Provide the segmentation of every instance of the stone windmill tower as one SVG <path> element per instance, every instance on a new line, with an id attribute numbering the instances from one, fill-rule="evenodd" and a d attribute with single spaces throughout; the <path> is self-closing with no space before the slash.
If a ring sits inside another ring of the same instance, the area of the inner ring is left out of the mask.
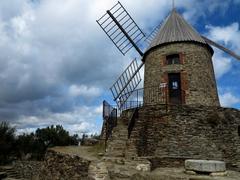
<path id="1" fill-rule="evenodd" d="M 212 57 L 214 52 L 210 45 L 214 46 L 240 60 L 240 57 L 233 52 L 201 35 L 190 25 L 185 20 L 174 8 L 164 22 L 149 35 L 145 40 L 150 42 L 149 46 L 145 52 L 141 51 L 139 43 L 146 36 L 137 25 L 119 1 L 115 6 L 106 12 L 97 22 L 119 50 L 124 56 L 133 46 L 142 58 L 140 66 L 134 59 L 114 84 L 110 88 L 118 108 L 114 108 L 104 101 L 103 106 L 103 113 L 104 123 L 102 132 L 102 136 L 106 141 L 108 152 L 117 152 L 122 156 L 128 157 L 137 156 L 150 158 L 154 166 L 158 167 L 164 162 L 166 163 L 174 161 L 178 162 L 190 158 L 215 159 L 224 160 L 230 163 L 234 163 L 240 160 L 240 111 L 232 109 L 221 108 L 218 97 L 216 83 L 212 61 Z M 144 81 L 144 88 L 136 89 L 141 82 L 140 70 L 145 64 Z M 118 110 L 121 116 L 117 118 Z"/>
<path id="2" fill-rule="evenodd" d="M 174 8 L 152 41 L 148 49 L 143 56 L 143 60 L 145 64 L 144 85 L 146 87 L 156 87 L 163 83 L 169 86 L 168 87 L 167 95 L 169 104 L 198 104 L 210 106 L 219 106 L 219 102 L 216 85 L 212 61 L 213 50 L 191 25 L 189 25 L 179 13 Z M 154 98 L 148 99 L 146 94 L 145 102 L 148 103 L 154 102 Z"/>

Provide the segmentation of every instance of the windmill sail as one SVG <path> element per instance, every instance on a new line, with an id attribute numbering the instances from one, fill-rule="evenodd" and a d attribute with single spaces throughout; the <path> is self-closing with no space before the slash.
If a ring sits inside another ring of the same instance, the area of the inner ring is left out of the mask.
<path id="1" fill-rule="evenodd" d="M 143 57 L 143 53 L 137 44 L 146 36 L 119 1 L 118 3 L 105 13 L 97 22 L 103 30 L 122 54 L 125 55 L 130 49 L 134 47 L 139 54 Z M 141 81 L 139 70 L 144 66 L 143 62 L 139 67 L 135 58 L 130 64 L 118 79 L 112 86 L 110 89 L 114 98 L 114 100 L 117 104 L 120 110 L 124 104 L 131 95 L 132 93 L 137 87 Z"/>
<path id="2" fill-rule="evenodd" d="M 149 45 L 150 45 L 153 40 L 156 36 L 159 30 L 160 30 L 161 24 L 160 24 L 156 26 L 153 30 L 146 38 L 144 41 Z"/>
<path id="3" fill-rule="evenodd" d="M 232 51 L 217 43 L 203 36 L 201 37 L 209 44 L 216 47 L 217 48 L 225 52 L 238 60 L 240 60 L 240 56 L 235 53 Z"/>
<path id="4" fill-rule="evenodd" d="M 142 57 L 143 53 L 137 45 L 145 36 L 145 35 L 126 10 L 119 1 L 118 3 L 105 13 L 97 22 L 110 39 L 123 55 L 125 55 L 133 46 L 137 51 Z"/>
<path id="5" fill-rule="evenodd" d="M 117 102 L 118 108 L 121 109 L 126 102 L 129 97 L 130 97 L 132 93 L 137 87 L 141 81 L 140 70 L 143 65 L 143 62 L 139 67 L 136 60 L 135 58 L 121 75 L 118 79 L 112 86 L 110 89 L 114 98 L 114 101 Z"/>

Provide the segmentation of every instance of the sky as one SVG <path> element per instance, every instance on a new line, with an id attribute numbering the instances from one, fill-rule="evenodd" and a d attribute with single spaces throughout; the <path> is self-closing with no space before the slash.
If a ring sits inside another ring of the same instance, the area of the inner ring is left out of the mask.
<path id="1" fill-rule="evenodd" d="M 43 128 L 50 125 L 60 124 L 72 134 L 91 133 L 99 133 L 102 125 L 102 101 L 105 99 L 113 103 L 109 88 L 134 57 L 139 56 L 133 49 L 124 57 L 111 42 L 95 21 L 118 1 L 111 0 L 0 0 L 0 79 L 1 84 L 0 93 L 0 121 L 7 121 L 16 128 L 18 133 L 32 132 L 39 128 Z M 240 54 L 240 0 L 175 0 L 177 10 L 198 32 Z M 215 48 L 215 53 L 213 59 L 215 73 L 217 82 L 220 101 L 222 106 L 240 109 L 240 62 Z M 172 2 L 168 0 L 139 0 L 135 1 L 121 0 L 122 3 L 139 26 L 147 35 L 152 29 L 166 18 L 172 8 Z"/>

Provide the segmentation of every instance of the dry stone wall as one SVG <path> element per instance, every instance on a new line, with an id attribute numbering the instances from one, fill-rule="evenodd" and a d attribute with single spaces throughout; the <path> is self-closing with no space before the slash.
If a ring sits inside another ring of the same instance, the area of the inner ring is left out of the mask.
<path id="1" fill-rule="evenodd" d="M 136 119 L 135 126 L 130 136 L 130 140 L 134 145 L 138 156 L 148 156 L 161 158 L 182 159 L 187 159 L 191 158 L 198 159 L 207 159 L 222 160 L 233 164 L 240 161 L 240 138 L 239 134 L 240 120 L 240 111 L 233 109 L 215 107 L 197 106 L 193 107 L 185 106 L 170 106 L 168 111 L 166 111 L 166 107 L 162 105 L 154 106 L 145 106 L 139 109 L 138 119 Z"/>
<path id="2" fill-rule="evenodd" d="M 41 176 L 38 178 L 41 180 L 66 180 L 73 179 L 71 180 L 78 179 L 88 179 L 88 170 L 90 163 L 90 161 L 82 158 L 78 156 L 69 154 L 64 154 L 53 150 L 49 150 L 46 154 L 44 163 L 41 170 Z"/>

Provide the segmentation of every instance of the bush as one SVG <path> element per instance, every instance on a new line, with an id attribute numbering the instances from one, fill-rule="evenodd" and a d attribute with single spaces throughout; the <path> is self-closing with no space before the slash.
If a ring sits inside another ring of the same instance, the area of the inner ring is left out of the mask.
<path id="1" fill-rule="evenodd" d="M 11 127 L 8 123 L 4 122 L 1 122 L 0 125 L 0 158 L 0 164 L 4 164 L 8 163 L 11 155 L 13 155 L 14 150 L 15 136 L 15 128 Z"/>
<path id="2" fill-rule="evenodd" d="M 57 125 L 55 128 L 52 124 L 52 126 L 42 129 L 37 129 L 36 132 L 36 136 L 37 140 L 41 142 L 47 149 L 47 147 L 60 146 L 77 145 L 78 143 L 78 135 L 70 136 L 68 131 L 64 130 L 62 126 L 61 125 Z"/>
<path id="3" fill-rule="evenodd" d="M 54 125 L 41 129 L 37 129 L 35 133 L 18 135 L 20 136 L 15 137 L 15 129 L 9 126 L 9 124 L 3 121 L 0 125 L 0 164 L 4 164 L 10 162 L 10 156 L 15 156 L 21 159 L 25 158 L 27 154 L 32 155 L 29 158 L 36 160 L 42 160 L 48 147 L 59 146 L 78 145 L 79 139 L 77 135 L 70 136 L 68 131 L 64 130 L 61 125 L 53 126 Z"/>

